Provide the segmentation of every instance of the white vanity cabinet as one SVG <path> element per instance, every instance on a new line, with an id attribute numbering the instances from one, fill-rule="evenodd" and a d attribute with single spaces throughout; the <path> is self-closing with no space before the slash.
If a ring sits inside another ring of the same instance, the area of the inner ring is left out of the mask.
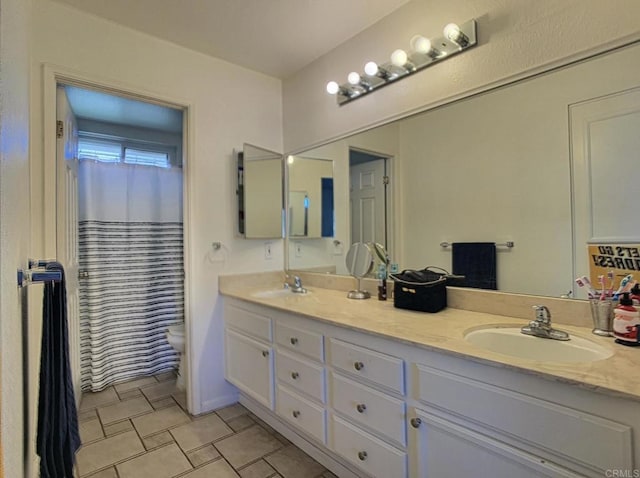
<path id="1" fill-rule="evenodd" d="M 225 309 L 225 378 L 243 392 L 271 410 L 274 408 L 273 357 L 272 336 L 272 322 L 270 318 L 228 303 Z"/>
<path id="2" fill-rule="evenodd" d="M 498 366 L 372 334 L 235 299 L 225 299 L 226 378 L 241 390 L 240 402 L 341 478 L 453 478 L 477 476 L 497 478 L 572 477 L 633 476 L 640 468 L 640 402 L 630 398 L 601 393 L 506 366 Z"/>

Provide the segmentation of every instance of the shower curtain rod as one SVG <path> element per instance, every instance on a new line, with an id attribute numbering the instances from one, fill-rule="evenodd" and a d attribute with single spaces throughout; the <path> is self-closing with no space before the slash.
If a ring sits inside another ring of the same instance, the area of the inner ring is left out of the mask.
<path id="1" fill-rule="evenodd" d="M 33 270 L 36 268 L 44 268 L 50 263 L 56 261 L 50 260 L 35 260 L 29 259 L 28 262 L 29 266 L 29 270 L 17 269 L 17 283 L 18 287 L 22 287 L 27 286 L 33 283 L 48 282 L 60 282 L 62 279 L 62 271 L 51 271 Z"/>

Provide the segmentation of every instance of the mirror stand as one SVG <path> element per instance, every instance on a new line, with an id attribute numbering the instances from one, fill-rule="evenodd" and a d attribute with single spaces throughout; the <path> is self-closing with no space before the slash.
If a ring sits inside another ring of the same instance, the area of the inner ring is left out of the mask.
<path id="1" fill-rule="evenodd" d="M 357 290 L 353 290 L 349 291 L 347 297 L 350 299 L 369 299 L 371 294 L 367 291 L 362 289 L 361 283 L 362 279 L 361 277 L 356 277 L 358 283 Z"/>

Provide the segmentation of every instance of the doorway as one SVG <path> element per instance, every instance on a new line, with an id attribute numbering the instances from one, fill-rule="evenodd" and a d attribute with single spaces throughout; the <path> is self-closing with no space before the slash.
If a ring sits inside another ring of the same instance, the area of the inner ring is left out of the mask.
<path id="1" fill-rule="evenodd" d="M 77 398 L 84 391 L 99 391 L 113 384 L 177 369 L 182 356 L 167 340 L 167 328 L 185 324 L 184 209 L 186 191 L 183 170 L 185 123 L 182 108 L 76 85 L 58 82 L 56 90 L 57 127 L 56 194 L 56 256 L 66 269 L 72 372 Z"/>
<path id="2" fill-rule="evenodd" d="M 349 155 L 351 233 L 351 243 L 362 242 L 367 243 L 371 242 L 381 244 L 391 254 L 392 248 L 390 230 L 390 219 L 389 212 L 391 208 L 390 199 L 391 176 L 390 171 L 390 157 L 384 154 L 353 148 L 349 148 Z"/>

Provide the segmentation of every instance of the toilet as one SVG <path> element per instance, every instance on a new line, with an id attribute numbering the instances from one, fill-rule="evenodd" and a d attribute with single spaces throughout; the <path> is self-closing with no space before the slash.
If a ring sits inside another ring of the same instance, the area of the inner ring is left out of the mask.
<path id="1" fill-rule="evenodd" d="M 176 387 L 181 390 L 184 390 L 185 386 L 184 381 L 184 360 L 183 356 L 185 351 L 185 331 L 184 324 L 176 324 L 178 325 L 169 326 L 166 332 L 166 338 L 169 343 L 179 355 L 179 366 L 177 376 Z"/>

